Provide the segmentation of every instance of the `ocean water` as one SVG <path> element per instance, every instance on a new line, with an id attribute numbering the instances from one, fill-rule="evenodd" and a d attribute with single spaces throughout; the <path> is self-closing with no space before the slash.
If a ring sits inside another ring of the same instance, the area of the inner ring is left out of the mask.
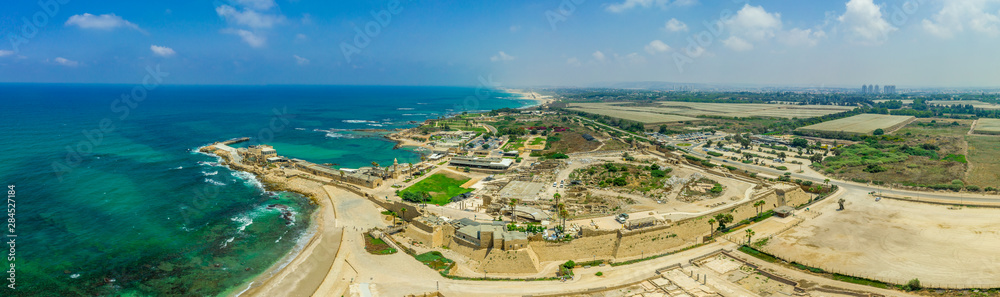
<path id="1" fill-rule="evenodd" d="M 135 85 L 0 84 L 0 182 L 16 187 L 16 287 L 13 296 L 66 296 L 89 295 L 116 296 L 215 296 L 241 291 L 247 282 L 294 251 L 310 233 L 310 216 L 316 207 L 299 194 L 267 191 L 254 177 L 219 166 L 217 158 L 195 152 L 200 146 L 235 137 L 252 137 L 251 143 L 273 144 L 281 155 L 345 167 L 367 166 L 373 161 L 383 164 L 418 161 L 420 152 L 396 148 L 378 132 L 359 132 L 352 129 L 389 129 L 410 127 L 417 122 L 454 113 L 529 105 L 530 101 L 513 99 L 511 94 L 453 87 L 311 86 L 161 86 L 125 102 Z M 291 221 L 281 218 L 285 211 L 292 213 Z"/>

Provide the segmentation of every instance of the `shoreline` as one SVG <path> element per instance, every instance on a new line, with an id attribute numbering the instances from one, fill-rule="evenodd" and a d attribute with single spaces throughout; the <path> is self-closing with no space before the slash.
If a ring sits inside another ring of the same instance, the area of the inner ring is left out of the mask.
<path id="1" fill-rule="evenodd" d="M 321 185 L 313 185 L 320 190 L 315 192 L 293 186 L 289 179 L 273 177 L 247 169 L 242 166 L 234 166 L 228 154 L 221 154 L 210 144 L 197 149 L 197 151 L 222 159 L 230 170 L 250 173 L 264 185 L 266 191 L 282 191 L 293 192 L 309 198 L 311 202 L 315 203 L 319 206 L 311 216 L 310 224 L 304 236 L 308 236 L 308 241 L 305 237 L 298 239 L 305 244 L 299 244 L 267 269 L 240 286 L 232 288 L 228 291 L 227 296 L 267 296 L 273 294 L 274 289 L 295 290 L 295 288 L 279 288 L 281 282 L 287 279 L 304 277 L 302 270 L 318 269 L 320 264 L 328 264 L 326 272 L 312 277 L 320 276 L 325 279 L 333 267 L 338 251 L 334 250 L 332 255 L 316 255 L 316 249 L 322 245 L 327 246 L 334 244 L 333 239 L 323 235 L 330 235 L 334 232 L 339 233 L 336 244 L 338 249 L 344 233 L 326 229 L 335 229 L 335 211 L 332 198 Z M 554 101 L 551 97 L 532 92 L 504 89 L 500 92 L 515 95 L 512 100 L 534 100 L 534 104 L 519 107 L 516 109 L 527 109 L 547 105 Z M 380 132 L 387 132 L 384 138 L 397 143 L 397 147 L 424 147 L 410 143 L 405 139 L 396 139 L 392 138 L 403 132 L 421 126 L 417 124 L 413 127 Z M 283 187 L 275 187 L 276 183 Z M 322 258 L 308 260 L 314 257 Z"/>
<path id="2" fill-rule="evenodd" d="M 233 164 L 228 154 L 220 154 L 213 144 L 198 147 L 198 152 L 221 159 L 226 167 L 232 171 L 249 173 L 264 186 L 264 191 L 279 191 L 296 193 L 309 199 L 310 203 L 315 203 L 318 207 L 310 216 L 310 224 L 303 235 L 292 249 L 262 272 L 237 286 L 227 289 L 224 294 L 228 296 L 252 296 L 259 295 L 261 290 L 273 285 L 279 281 L 279 277 L 289 273 L 288 269 L 302 264 L 309 256 L 304 252 L 315 248 L 323 239 L 324 223 L 328 218 L 322 214 L 329 208 L 333 208 L 332 204 L 328 205 L 325 203 L 332 200 L 325 191 L 318 191 L 314 192 L 292 185 L 287 179 L 283 181 Z M 283 186 L 275 187 L 279 184 Z"/>

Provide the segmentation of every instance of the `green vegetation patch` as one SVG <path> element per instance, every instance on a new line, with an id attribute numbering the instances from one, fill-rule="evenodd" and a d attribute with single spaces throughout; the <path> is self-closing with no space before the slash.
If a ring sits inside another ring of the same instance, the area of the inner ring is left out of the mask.
<path id="1" fill-rule="evenodd" d="M 444 257 L 440 252 L 436 251 L 432 251 L 414 256 L 415 259 L 421 262 L 431 268 L 444 274 L 448 274 L 448 272 L 454 265 L 454 261 Z"/>
<path id="2" fill-rule="evenodd" d="M 364 233 L 363 236 L 365 240 L 365 247 L 366 251 L 372 254 L 381 255 L 393 254 L 397 252 L 396 248 L 392 248 L 387 242 L 379 238 L 376 238 L 369 233 Z"/>
<path id="3" fill-rule="evenodd" d="M 944 161 L 950 161 L 962 163 L 967 163 L 966 157 L 965 155 L 957 154 L 950 154 L 945 157 L 941 159 Z"/>
<path id="4" fill-rule="evenodd" d="M 468 193 L 473 189 L 463 188 L 460 186 L 471 179 L 455 176 L 450 176 L 446 174 L 438 173 L 428 177 L 413 185 L 399 192 L 399 196 L 408 201 L 420 203 L 430 203 L 440 205 L 444 205 L 450 202 L 450 198 L 461 194 Z"/>

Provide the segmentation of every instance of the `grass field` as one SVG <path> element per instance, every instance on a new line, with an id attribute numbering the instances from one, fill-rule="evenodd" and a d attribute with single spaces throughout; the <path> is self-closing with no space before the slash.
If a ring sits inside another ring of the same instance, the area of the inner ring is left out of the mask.
<path id="1" fill-rule="evenodd" d="M 977 121 L 976 127 L 974 132 L 978 134 L 1000 135 L 1000 119 L 988 119 L 984 118 Z"/>
<path id="2" fill-rule="evenodd" d="M 607 116 L 640 122 L 646 124 L 650 124 L 674 122 L 695 121 L 701 121 L 701 119 L 679 115 L 659 113 L 648 111 L 635 111 L 607 108 L 591 108 L 575 107 L 569 109 L 588 113 Z"/>
<path id="3" fill-rule="evenodd" d="M 694 117 L 703 115 L 733 117 L 761 117 L 784 118 L 811 118 L 850 110 L 855 107 L 827 105 L 756 104 L 682 102 L 668 101 L 666 102 L 657 102 L 650 106 L 622 106 L 623 102 L 595 103 L 574 103 L 570 105 L 572 110 L 582 111 L 597 114 L 638 121 L 649 124 L 654 123 L 661 123 L 691 121 L 685 117 Z"/>
<path id="4" fill-rule="evenodd" d="M 892 134 L 902 136 L 951 136 L 960 137 L 968 132 L 972 121 L 970 120 L 960 120 L 936 118 L 922 118 L 915 121 L 892 133 Z"/>
<path id="5" fill-rule="evenodd" d="M 473 189 L 462 188 L 461 185 L 470 180 L 470 178 L 454 174 L 438 173 L 424 179 L 409 187 L 400 192 L 428 192 L 431 196 L 431 203 L 439 205 L 444 205 L 450 202 L 450 198 L 464 193 L 471 192 Z"/>
<path id="6" fill-rule="evenodd" d="M 968 143 L 968 154 L 967 159 L 969 163 L 969 169 L 966 176 L 966 180 L 968 184 L 976 185 L 982 187 L 998 187 L 1000 184 L 1000 157 L 1000 146 L 996 137 L 982 136 L 967 136 L 966 139 Z"/>
<path id="7" fill-rule="evenodd" d="M 854 107 L 847 106 L 825 105 L 800 105 L 778 104 L 741 104 L 719 103 L 677 102 L 660 102 L 660 105 L 672 109 L 681 109 L 677 114 L 693 116 L 704 115 L 734 117 L 749 117 L 753 116 L 783 118 L 810 118 L 852 110 Z"/>
<path id="8" fill-rule="evenodd" d="M 865 134 L 869 134 L 878 129 L 890 130 L 890 128 L 904 123 L 915 117 L 909 116 L 898 116 L 875 114 L 861 114 L 855 116 L 821 123 L 809 126 L 799 128 L 798 130 L 806 130 L 830 132 L 843 132 Z"/>
<path id="9" fill-rule="evenodd" d="M 1000 105 L 984 102 L 976 100 L 933 100 L 926 103 L 937 105 L 947 106 L 960 105 L 973 105 L 974 108 L 989 109 L 1000 109 Z"/>

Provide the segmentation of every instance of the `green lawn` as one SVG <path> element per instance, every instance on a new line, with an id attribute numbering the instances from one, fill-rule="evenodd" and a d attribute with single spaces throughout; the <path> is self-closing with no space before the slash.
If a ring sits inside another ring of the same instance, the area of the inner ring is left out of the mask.
<path id="1" fill-rule="evenodd" d="M 401 193 L 406 192 L 428 192 L 431 196 L 431 203 L 439 205 L 443 205 L 450 202 L 450 198 L 464 193 L 471 192 L 473 189 L 462 188 L 461 185 L 470 180 L 469 178 L 462 178 L 456 179 L 445 174 L 437 173 L 401 191 Z"/>
<path id="2" fill-rule="evenodd" d="M 436 251 L 432 251 L 414 256 L 416 260 L 420 261 L 429 267 L 433 269 L 447 274 L 450 269 L 452 265 L 453 261 L 449 259 L 444 257 L 440 252 Z"/>
<path id="3" fill-rule="evenodd" d="M 539 145 L 543 143 L 546 139 L 545 137 L 537 137 L 533 139 L 532 140 L 529 144 L 530 145 Z"/>

